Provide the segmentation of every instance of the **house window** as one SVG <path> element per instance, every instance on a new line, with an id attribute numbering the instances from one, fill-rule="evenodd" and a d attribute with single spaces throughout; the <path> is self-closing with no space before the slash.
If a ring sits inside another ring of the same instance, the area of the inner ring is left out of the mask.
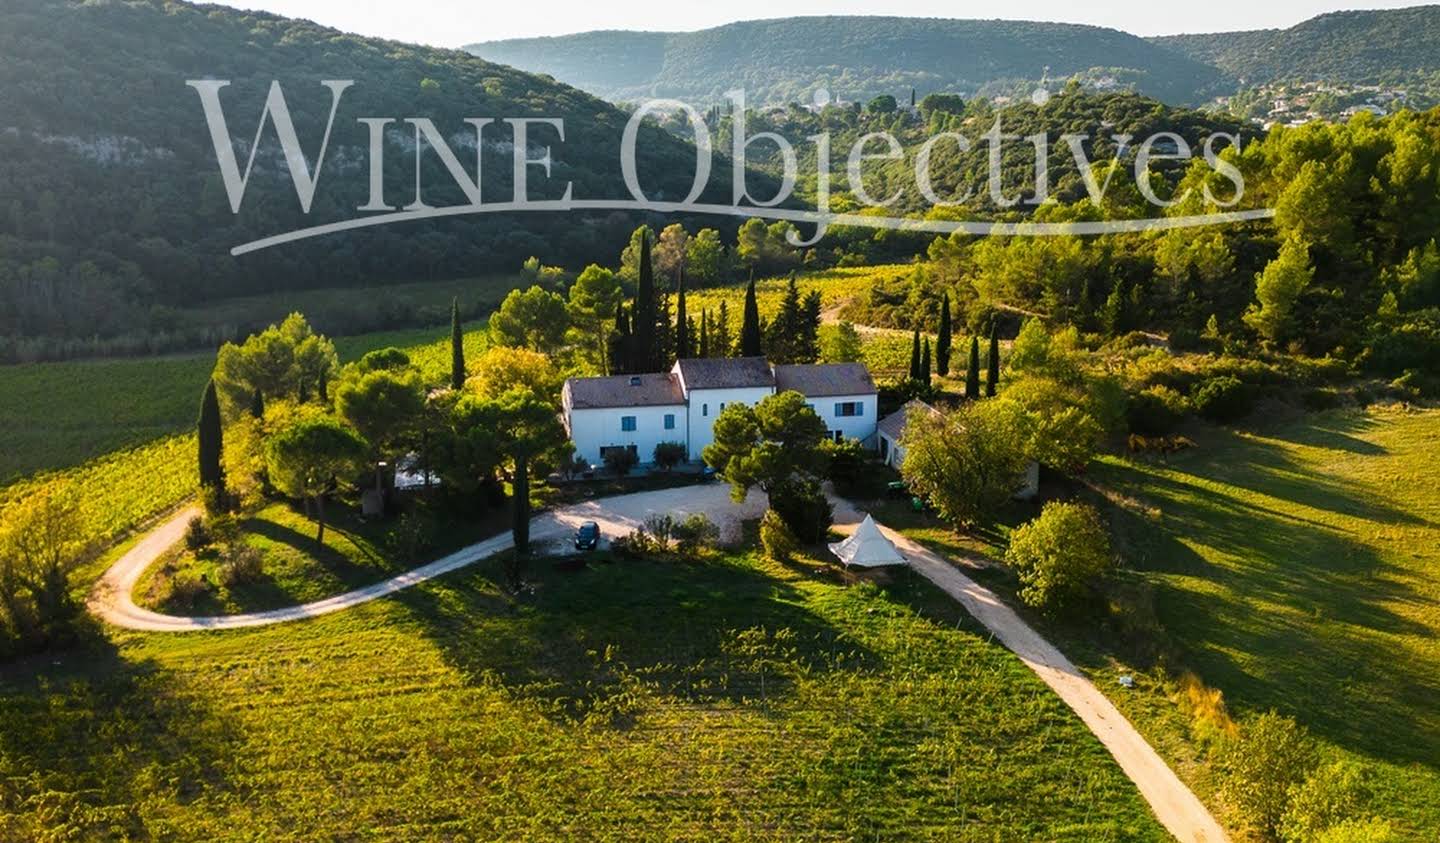
<path id="1" fill-rule="evenodd" d="M 702 417 L 708 417 L 708 403 L 702 403 Z"/>
<path id="2" fill-rule="evenodd" d="M 675 427 L 675 414 L 665 414 L 664 419 L 664 429 L 669 430 L 673 430 Z"/>
<path id="3" fill-rule="evenodd" d="M 828 437 L 837 443 L 843 442 L 844 434 L 842 430 L 832 430 L 827 432 Z"/>
<path id="4" fill-rule="evenodd" d="M 634 416 L 621 416 L 621 428 L 622 432 L 634 432 L 637 428 L 637 418 Z"/>
<path id="5" fill-rule="evenodd" d="M 863 416 L 863 402 L 837 402 L 834 406 L 834 415 L 837 417 L 858 417 Z"/>

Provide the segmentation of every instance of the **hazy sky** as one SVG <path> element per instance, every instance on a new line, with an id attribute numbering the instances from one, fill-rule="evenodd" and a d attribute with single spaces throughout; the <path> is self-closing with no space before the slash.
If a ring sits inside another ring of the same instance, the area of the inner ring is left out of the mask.
<path id="1" fill-rule="evenodd" d="M 693 0 L 615 0 L 511 2 L 504 0 L 345 0 L 219 0 L 227 5 L 305 18 L 351 32 L 447 47 L 503 38 L 562 34 L 599 29 L 693 30 L 740 20 L 806 15 L 877 14 L 961 18 L 998 18 L 1083 23 L 1117 28 L 1140 35 L 1225 31 L 1289 26 L 1320 13 L 1349 8 L 1395 8 L 1417 5 L 1414 1 L 1361 0 L 1350 4 L 1323 0 L 1208 0 L 1202 3 L 1157 2 L 1153 1 L 1082 3 L 1071 0 L 1010 0 L 995 4 L 947 0 L 791 0 L 782 4 L 767 0 L 731 0 L 712 4 Z"/>

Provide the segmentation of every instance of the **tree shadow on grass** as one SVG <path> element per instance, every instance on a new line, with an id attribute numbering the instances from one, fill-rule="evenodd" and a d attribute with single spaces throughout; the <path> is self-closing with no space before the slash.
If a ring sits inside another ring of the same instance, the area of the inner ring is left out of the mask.
<path id="1" fill-rule="evenodd" d="M 648 697 L 701 706 L 721 701 L 763 704 L 783 696 L 795 677 L 844 665 L 848 669 L 879 664 L 877 655 L 803 605 L 805 598 L 794 586 L 751 565 L 731 561 L 683 562 L 625 560 L 603 565 L 597 558 L 581 570 L 547 559 L 533 560 L 526 576 L 535 588 L 516 600 L 502 590 L 498 561 L 488 560 L 466 575 L 406 591 L 395 598 L 409 608 L 419 631 L 440 647 L 445 659 L 473 684 L 497 683 L 509 692 L 541 703 L 542 710 L 557 721 L 572 722 L 600 713 L 622 727 Z"/>
<path id="2" fill-rule="evenodd" d="M 1122 556 L 1132 568 L 1153 574 L 1155 608 L 1167 633 L 1183 646 L 1187 662 L 1231 700 L 1251 709 L 1275 708 L 1293 715 L 1329 741 L 1381 757 L 1435 763 L 1440 749 L 1440 667 L 1413 655 L 1400 636 L 1433 640 L 1436 630 L 1395 610 L 1396 605 L 1435 604 L 1405 579 L 1407 575 L 1353 535 L 1360 526 L 1327 516 L 1312 518 L 1254 502 L 1248 490 L 1258 488 L 1271 498 L 1374 523 L 1411 525 L 1426 522 L 1367 497 L 1361 486 L 1298 466 L 1273 443 L 1251 440 L 1228 447 L 1226 455 L 1244 462 L 1195 470 L 1197 476 L 1167 474 L 1139 462 L 1115 479 L 1140 497 L 1141 508 L 1118 506 L 1109 511 Z M 1144 504 L 1156 506 L 1159 516 L 1143 512 Z"/>
<path id="3" fill-rule="evenodd" d="M 236 786 L 226 776 L 227 759 L 238 757 L 242 736 L 224 716 L 199 704 L 200 694 L 186 687 L 183 679 L 149 661 L 134 661 L 124 658 L 109 640 L 97 639 L 87 647 L 38 658 L 0 670 L 0 839 L 37 839 L 65 827 L 73 839 L 151 839 L 163 832 L 151 827 L 157 805 L 186 805 L 233 792 Z"/>

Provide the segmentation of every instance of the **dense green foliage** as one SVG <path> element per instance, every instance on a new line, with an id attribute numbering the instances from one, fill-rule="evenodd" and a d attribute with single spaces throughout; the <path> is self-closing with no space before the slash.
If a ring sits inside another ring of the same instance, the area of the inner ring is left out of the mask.
<path id="1" fill-rule="evenodd" d="M 484 58 L 553 77 L 611 100 L 677 97 L 704 109 L 734 88 L 744 88 L 751 104 L 808 102 L 818 88 L 860 104 L 878 95 L 907 98 L 912 87 L 921 95 L 951 91 L 965 95 L 1039 79 L 1047 66 L 1052 76 L 1112 76 L 1149 94 L 1176 102 L 1194 101 L 1223 77 L 1213 68 L 1123 32 L 1089 26 L 1011 21 L 829 16 L 741 22 L 689 33 L 594 32 L 560 37 L 519 39 L 470 45 L 467 49 Z"/>
<path id="2" fill-rule="evenodd" d="M 1157 44 L 1185 54 L 1198 61 L 1210 64 L 1249 84 L 1296 79 L 1358 84 L 1394 83 L 1435 85 L 1440 69 L 1440 9 L 1431 5 L 1400 9 L 1352 10 L 1325 13 L 1286 29 L 1168 36 L 1150 39 Z"/>
<path id="3" fill-rule="evenodd" d="M 1027 605 L 1053 612 L 1084 596 L 1114 565 L 1108 534 L 1096 511 L 1086 504 L 1053 501 L 1047 503 L 1038 517 L 1012 531 L 1004 562 L 1017 574 L 1022 585 L 1019 595 Z"/>
<path id="4" fill-rule="evenodd" d="M 482 61 L 468 54 L 345 35 L 301 20 L 158 0 L 85 3 L 68 0 L 16 0 L 0 8 L 0 107 L 10 128 L 0 138 L 0 296 L 0 352 L 50 341 L 57 352 L 77 336 L 105 342 L 171 330 L 175 344 L 214 344 L 218 336 L 176 321 L 172 309 L 242 294 L 455 276 L 479 266 L 516 266 L 529 255 L 544 253 L 553 262 L 579 263 L 600 258 L 634 223 L 618 215 L 582 222 L 570 214 L 529 215 L 432 222 L 420 233 L 381 227 L 232 258 L 229 248 L 264 236 L 350 217 L 367 201 L 367 178 L 337 160 L 364 161 L 369 131 L 357 118 L 429 117 L 447 138 L 459 137 L 463 117 L 496 117 L 485 146 L 507 129 L 497 118 L 540 116 L 566 119 L 564 144 L 537 131 L 535 140 L 554 144 L 555 170 L 551 181 L 531 177 L 532 197 L 559 196 L 556 182 L 573 181 L 576 198 L 626 196 L 618 164 L 619 140 L 627 116 L 612 106 L 555 82 Z M 221 96 L 232 135 L 250 140 L 272 79 L 281 81 L 303 148 L 313 156 L 329 115 L 330 95 L 318 79 L 354 79 L 339 106 L 311 213 L 302 213 L 272 129 L 264 135 L 241 212 L 231 213 L 198 97 L 185 79 L 230 79 Z M 660 131 L 646 128 L 638 145 L 647 188 L 683 194 L 694 155 Z M 398 206 L 413 196 L 415 156 L 397 122 L 384 161 L 387 201 Z M 465 202 L 459 188 L 434 154 L 423 157 L 424 201 L 435 206 Z M 512 196 L 510 156 L 497 148 L 485 157 L 483 195 L 487 202 Z"/>

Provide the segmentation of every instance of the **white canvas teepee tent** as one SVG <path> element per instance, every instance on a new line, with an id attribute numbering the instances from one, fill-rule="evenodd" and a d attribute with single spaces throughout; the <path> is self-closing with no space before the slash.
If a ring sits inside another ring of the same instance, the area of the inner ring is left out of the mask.
<path id="1" fill-rule="evenodd" d="M 867 515 L 864 520 L 851 536 L 841 542 L 829 545 L 829 549 L 847 566 L 874 567 L 906 564 L 906 559 L 881 532 L 871 516 Z"/>

